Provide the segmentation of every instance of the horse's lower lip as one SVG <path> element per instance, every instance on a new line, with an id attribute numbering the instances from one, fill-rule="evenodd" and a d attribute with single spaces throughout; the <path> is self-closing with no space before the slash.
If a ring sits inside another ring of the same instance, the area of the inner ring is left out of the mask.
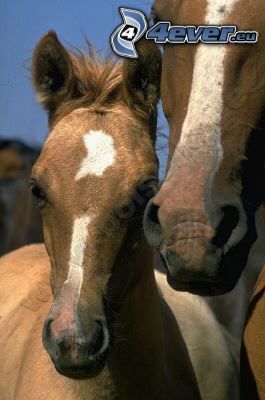
<path id="1" fill-rule="evenodd" d="M 53 363 L 58 373 L 69 378 L 74 379 L 87 379 L 95 377 L 102 371 L 106 363 L 110 353 L 110 346 L 105 351 L 94 359 L 93 360 L 85 358 L 78 363 L 78 362 L 71 363 L 71 359 L 66 361 L 64 357 L 54 357 L 50 355 Z"/>
<path id="2" fill-rule="evenodd" d="M 64 365 L 59 363 L 57 359 L 56 361 L 52 360 L 56 369 L 58 373 L 69 378 L 74 379 L 87 379 L 92 378 L 96 376 L 101 372 L 105 365 L 106 361 L 107 360 L 101 360 L 97 362 L 89 363 L 85 363 L 79 366 Z"/>
<path id="3" fill-rule="evenodd" d="M 195 295 L 204 296 L 215 296 L 225 294 L 227 291 L 218 286 L 215 286 L 213 282 L 211 284 L 208 282 L 191 281 L 187 283 L 185 282 L 179 282 L 174 281 L 168 272 L 167 274 L 167 279 L 168 283 L 174 290 L 179 291 L 188 292 Z"/>
<path id="4" fill-rule="evenodd" d="M 180 279 L 174 279 L 171 274 L 167 265 L 167 263 L 163 256 L 162 256 L 160 252 L 160 257 L 165 268 L 167 272 L 167 279 L 168 283 L 174 290 L 188 292 L 195 295 L 206 296 L 214 296 L 221 295 L 225 294 L 231 290 L 231 289 L 225 287 L 222 283 L 217 277 L 215 278 L 199 276 L 195 279 L 196 278 L 185 281 Z"/>
<path id="5" fill-rule="evenodd" d="M 71 379 L 81 380 L 82 379 L 89 379 L 94 377 L 99 373 L 92 372 L 88 370 L 84 369 L 80 369 L 74 370 L 61 368 L 55 365 L 56 370 L 59 374 Z"/>

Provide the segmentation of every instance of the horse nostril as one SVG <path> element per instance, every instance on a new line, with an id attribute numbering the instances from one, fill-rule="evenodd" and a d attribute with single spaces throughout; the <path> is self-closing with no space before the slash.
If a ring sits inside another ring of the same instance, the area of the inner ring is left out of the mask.
<path id="1" fill-rule="evenodd" d="M 53 320 L 52 318 L 48 316 L 45 321 L 43 328 L 42 335 L 42 340 L 44 347 L 48 352 L 49 354 L 53 352 L 56 347 L 56 341 L 52 331 L 52 326 Z"/>
<path id="2" fill-rule="evenodd" d="M 151 201 L 149 204 L 148 208 L 146 212 L 147 217 L 151 223 L 158 225 L 159 225 L 159 221 L 158 216 L 159 206 L 156 205 Z"/>
<path id="3" fill-rule="evenodd" d="M 222 208 L 222 210 L 224 215 L 222 220 L 216 231 L 215 237 L 212 240 L 212 244 L 219 248 L 221 248 L 226 244 L 230 237 L 233 230 L 237 225 L 239 221 L 239 213 L 236 207 L 234 206 L 226 206 Z"/>
<path id="4" fill-rule="evenodd" d="M 144 231 L 147 239 L 150 245 L 158 249 L 160 245 L 163 237 L 162 234 L 160 224 L 158 217 L 159 206 L 155 204 L 154 204 L 152 200 L 150 200 L 148 204 L 144 215 L 144 219 L 143 223 L 144 227 Z"/>
<path id="5" fill-rule="evenodd" d="M 43 329 L 45 337 L 50 339 L 52 335 L 51 329 L 51 325 L 53 321 L 53 319 L 49 317 L 47 317 L 44 325 L 44 331 Z"/>
<path id="6" fill-rule="evenodd" d="M 104 322 L 100 321 L 96 321 L 96 330 L 92 341 L 90 345 L 90 354 L 91 358 L 95 358 L 101 354 L 108 348 L 109 344 L 109 337 L 107 327 L 106 327 Z"/>

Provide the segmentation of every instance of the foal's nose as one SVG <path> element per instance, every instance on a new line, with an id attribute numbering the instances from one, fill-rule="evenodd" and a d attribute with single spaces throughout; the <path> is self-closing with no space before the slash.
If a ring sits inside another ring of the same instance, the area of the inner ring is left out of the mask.
<path id="1" fill-rule="evenodd" d="M 49 354 L 58 372 L 68 377 L 75 378 L 87 378 L 96 375 L 102 368 L 109 351 L 109 335 L 105 320 L 98 319 L 92 320 L 89 324 L 89 330 L 84 332 L 77 319 L 66 325 L 61 324 L 61 319 L 55 320 L 51 312 L 46 319 L 43 330 L 43 343 L 45 348 Z"/>

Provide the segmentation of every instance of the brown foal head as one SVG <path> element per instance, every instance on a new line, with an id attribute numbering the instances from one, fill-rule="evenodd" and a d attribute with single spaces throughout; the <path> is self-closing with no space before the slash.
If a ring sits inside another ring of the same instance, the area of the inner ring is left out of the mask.
<path id="1" fill-rule="evenodd" d="M 187 0 L 156 0 L 152 11 L 157 20 L 170 21 L 175 25 L 236 25 L 239 30 L 257 30 L 259 34 L 259 43 L 250 45 L 212 45 L 206 44 L 164 45 L 161 90 L 164 111 L 169 124 L 170 134 L 170 151 L 167 176 L 161 188 L 146 210 L 145 229 L 150 243 L 159 249 L 168 271 L 168 280 L 172 287 L 178 290 L 187 290 L 197 294 L 211 295 L 225 293 L 234 287 L 245 267 L 250 249 L 256 238 L 255 213 L 265 195 L 265 139 L 264 135 L 265 123 L 265 59 L 264 55 L 265 35 L 265 23 L 264 2 L 260 0 L 253 2 L 245 0 L 195 0 L 191 2 Z"/>
<path id="2" fill-rule="evenodd" d="M 114 333 L 110 302 L 116 303 L 121 301 L 134 271 L 129 269 L 128 257 L 132 255 L 135 242 L 142 236 L 142 214 L 148 200 L 152 197 L 157 179 L 157 160 L 154 148 L 156 125 L 156 106 L 159 96 L 160 72 L 161 66 L 159 50 L 154 45 L 144 41 L 139 44 L 139 60 L 127 60 L 123 64 L 108 60 L 101 60 L 94 54 L 87 55 L 83 53 L 74 54 L 65 50 L 54 32 L 48 32 L 36 46 L 33 59 L 33 79 L 38 97 L 48 112 L 50 127 L 50 132 L 39 158 L 33 169 L 31 181 L 33 195 L 37 198 L 42 214 L 46 247 L 51 261 L 51 283 L 54 296 L 54 302 L 47 317 L 43 331 L 43 343 L 59 372 L 70 377 L 90 377 L 96 375 L 104 366 L 110 351 Z"/>

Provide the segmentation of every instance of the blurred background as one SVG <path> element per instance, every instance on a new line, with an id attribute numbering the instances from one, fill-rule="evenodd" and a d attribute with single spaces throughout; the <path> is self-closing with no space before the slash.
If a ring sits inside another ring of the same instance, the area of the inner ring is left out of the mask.
<path id="1" fill-rule="evenodd" d="M 46 115 L 35 99 L 35 94 L 32 87 L 29 68 L 33 49 L 40 38 L 48 29 L 54 29 L 62 42 L 66 47 L 72 45 L 85 48 L 83 34 L 87 36 L 97 50 L 110 54 L 109 38 L 114 29 L 122 22 L 118 9 L 120 6 L 142 10 L 148 16 L 150 12 L 152 1 L 141 1 L 99 0 L 95 1 L 87 0 L 68 1 L 64 0 L 47 0 L 43 1 L 29 0 L 0 0 L 0 51 L 1 55 L 0 70 L 0 108 L 1 112 L 0 125 L 0 254 L 25 244 L 42 240 L 42 227 L 40 218 L 37 208 L 32 199 L 28 189 L 28 180 L 32 166 L 38 156 L 48 131 Z M 160 104 L 159 109 L 159 132 L 157 144 L 157 149 L 160 162 L 160 180 L 164 177 L 167 155 L 167 126 Z"/>

